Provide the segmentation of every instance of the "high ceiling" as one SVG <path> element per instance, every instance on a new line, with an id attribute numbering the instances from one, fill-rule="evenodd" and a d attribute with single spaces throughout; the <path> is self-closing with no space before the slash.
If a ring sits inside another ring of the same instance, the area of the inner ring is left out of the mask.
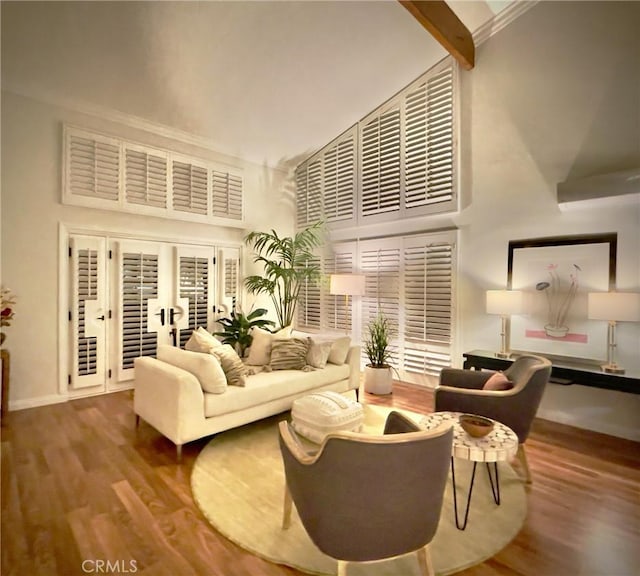
<path id="1" fill-rule="evenodd" d="M 206 138 L 213 149 L 260 163 L 280 165 L 327 143 L 445 56 L 445 51 L 397 1 L 217 2 L 2 2 L 2 89 L 89 109 L 107 109 Z M 511 2 L 460 1 L 448 3 L 472 32 Z"/>

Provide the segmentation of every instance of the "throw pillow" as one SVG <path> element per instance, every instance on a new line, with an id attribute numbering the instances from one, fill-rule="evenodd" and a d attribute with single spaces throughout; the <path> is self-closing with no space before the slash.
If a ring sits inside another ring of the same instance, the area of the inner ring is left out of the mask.
<path id="1" fill-rule="evenodd" d="M 179 348 L 167 345 L 159 345 L 157 352 L 157 359 L 187 371 L 194 375 L 198 379 L 203 390 L 210 393 L 216 394 L 220 394 L 225 392 L 227 388 L 227 380 L 224 372 L 218 360 L 213 356 L 206 354 L 184 350 Z"/>
<path id="2" fill-rule="evenodd" d="M 330 341 L 319 341 L 309 337 L 309 345 L 306 360 L 307 364 L 315 368 L 322 369 L 325 367 L 331 350 L 332 344 Z"/>
<path id="3" fill-rule="evenodd" d="M 210 349 L 210 353 L 216 357 L 219 361 L 225 374 L 228 384 L 245 387 L 246 381 L 247 369 L 238 355 L 231 345 L 225 344 Z"/>
<path id="4" fill-rule="evenodd" d="M 248 365 L 264 366 L 270 363 L 272 344 L 275 339 L 281 339 L 290 337 L 292 327 L 288 326 L 275 333 L 272 333 L 257 327 L 252 329 L 251 334 L 253 338 L 252 343 L 249 349 L 249 354 L 246 361 Z"/>
<path id="5" fill-rule="evenodd" d="M 208 353 L 211 348 L 220 346 L 223 344 L 202 327 L 199 327 L 193 331 L 190 337 L 185 344 L 185 349 L 189 351 L 195 352 Z"/>
<path id="6" fill-rule="evenodd" d="M 333 341 L 329 355 L 328 360 L 329 363 L 340 365 L 344 364 L 346 361 L 350 346 L 350 336 L 345 336 Z"/>
<path id="7" fill-rule="evenodd" d="M 275 339 L 272 344 L 271 357 L 270 366 L 272 370 L 303 370 L 307 364 L 308 339 L 304 338 L 290 338 L 288 339 Z"/>
<path id="8" fill-rule="evenodd" d="M 514 387 L 509 379 L 501 372 L 496 372 L 490 376 L 490 377 L 485 383 L 482 390 L 488 390 L 497 391 L 508 390 Z"/>

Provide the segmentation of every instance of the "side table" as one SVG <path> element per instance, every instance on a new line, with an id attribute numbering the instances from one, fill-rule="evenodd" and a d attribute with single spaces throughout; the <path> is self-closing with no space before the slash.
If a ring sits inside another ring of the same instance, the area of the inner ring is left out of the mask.
<path id="1" fill-rule="evenodd" d="M 497 505 L 500 505 L 500 489 L 497 462 L 510 460 L 516 455 L 518 448 L 518 438 L 514 431 L 505 425 L 494 420 L 494 428 L 489 434 L 481 438 L 473 438 L 466 433 L 459 423 L 458 419 L 461 413 L 455 412 L 436 412 L 425 416 L 420 420 L 420 425 L 426 429 L 433 429 L 444 423 L 452 424 L 454 435 L 451 460 L 452 482 L 456 527 L 460 530 L 465 530 L 467 523 L 476 470 L 478 462 L 485 462 L 494 500 Z M 473 466 L 467 498 L 463 521 L 460 521 L 458 513 L 454 458 L 466 459 L 473 462 Z"/>
<path id="2" fill-rule="evenodd" d="M 2 349 L 0 351 L 0 355 L 2 363 L 1 390 L 1 401 L 0 418 L 4 424 L 4 422 L 8 412 L 9 392 L 10 370 L 10 354 L 8 350 Z"/>

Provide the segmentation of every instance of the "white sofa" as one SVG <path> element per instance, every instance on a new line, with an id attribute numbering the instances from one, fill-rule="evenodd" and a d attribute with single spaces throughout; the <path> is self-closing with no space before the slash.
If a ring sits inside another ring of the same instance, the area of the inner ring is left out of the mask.
<path id="1" fill-rule="evenodd" d="M 306 372 L 301 370 L 276 370 L 246 376 L 246 386 L 228 386 L 222 394 L 205 392 L 198 378 L 192 373 L 167 362 L 150 357 L 139 357 L 135 361 L 134 411 L 136 415 L 136 426 L 140 417 L 176 444 L 178 461 L 181 457 L 181 447 L 185 443 L 289 410 L 294 400 L 313 392 L 331 390 L 357 397 L 360 377 L 360 346 L 351 345 L 345 363 L 341 365 L 327 363 L 324 368 Z M 179 349 L 178 353 L 188 353 Z"/>

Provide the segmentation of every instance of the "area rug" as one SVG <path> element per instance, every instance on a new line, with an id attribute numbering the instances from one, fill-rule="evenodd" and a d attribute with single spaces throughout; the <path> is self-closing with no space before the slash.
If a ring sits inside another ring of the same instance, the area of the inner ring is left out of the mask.
<path id="1" fill-rule="evenodd" d="M 312 574 L 333 575 L 337 574 L 337 563 L 319 551 L 308 537 L 294 509 L 291 526 L 287 531 L 281 528 L 284 487 L 284 473 L 278 442 L 277 423 L 290 415 L 284 414 L 219 434 L 211 440 L 198 457 L 194 466 L 191 481 L 195 501 L 214 528 L 230 540 L 259 557 Z M 431 555 L 436 573 L 440 575 L 450 574 L 479 563 L 494 555 L 508 544 L 522 527 L 526 514 L 526 497 L 523 483 L 507 463 L 499 463 L 502 506 L 494 504 L 484 465 L 478 467 L 467 528 L 462 532 L 455 527 L 451 482 L 449 478 L 439 527 L 431 546 Z M 419 570 L 416 554 L 410 554 L 382 562 L 349 565 L 349 576 L 418 576 Z M 365 405 L 365 433 L 381 433 L 389 408 Z M 456 481 L 458 485 L 459 515 L 464 507 L 471 474 L 471 464 L 456 459 Z M 375 513 L 376 499 L 385 497 L 371 493 L 371 513 Z M 421 416 L 405 411 L 400 411 L 417 421 Z"/>

